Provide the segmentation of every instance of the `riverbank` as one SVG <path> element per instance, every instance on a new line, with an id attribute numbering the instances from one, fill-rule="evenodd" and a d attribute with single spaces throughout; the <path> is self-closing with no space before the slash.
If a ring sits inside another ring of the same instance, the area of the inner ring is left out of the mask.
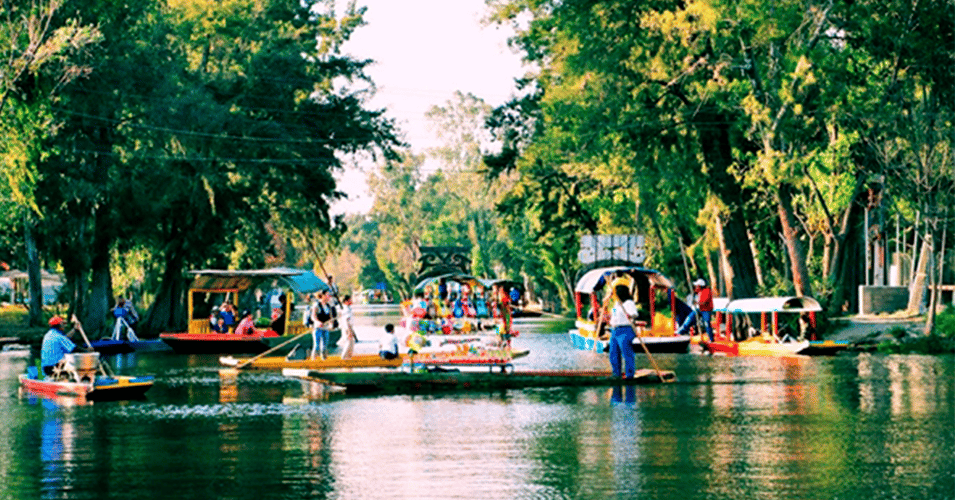
<path id="1" fill-rule="evenodd" d="M 926 316 L 861 315 L 830 319 L 830 331 L 825 337 L 830 340 L 848 341 L 854 351 L 877 351 L 889 353 L 910 353 L 939 354 L 955 352 L 955 332 L 951 331 L 952 320 L 955 315 L 949 310 L 936 315 L 936 333 L 930 337 L 924 334 Z"/>

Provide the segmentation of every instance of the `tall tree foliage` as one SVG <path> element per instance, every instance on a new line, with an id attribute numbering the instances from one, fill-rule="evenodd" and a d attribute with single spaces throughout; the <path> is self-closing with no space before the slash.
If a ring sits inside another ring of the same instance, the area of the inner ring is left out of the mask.
<path id="1" fill-rule="evenodd" d="M 45 203 L 61 215 L 47 230 L 65 235 L 79 253 L 69 254 L 65 245 L 59 254 L 80 298 L 85 284 L 91 285 L 86 320 L 101 325 L 111 296 L 110 251 L 143 248 L 158 261 L 159 289 L 143 323 L 148 331 L 184 328 L 184 270 L 200 266 L 260 266 L 273 251 L 276 227 L 283 234 L 331 229 L 328 205 L 339 196 L 331 172 L 340 167 L 341 155 L 374 149 L 389 155 L 395 141 L 391 122 L 379 110 L 365 109 L 365 91 L 372 86 L 362 71 L 367 62 L 340 55 L 339 46 L 362 23 L 360 10 L 351 5 L 339 16 L 332 2 L 243 1 L 217 2 L 174 0 L 167 3 L 118 4 L 94 0 L 72 0 L 68 13 L 98 23 L 105 35 L 102 51 L 89 61 L 93 69 L 88 78 L 70 87 L 60 111 L 67 122 L 48 147 L 57 152 L 41 166 L 46 170 Z"/>
<path id="2" fill-rule="evenodd" d="M 767 2 L 760 0 L 729 3 L 711 1 L 663 2 L 513 0 L 494 2 L 496 20 L 512 23 L 519 35 L 513 41 L 540 70 L 528 84 L 532 94 L 498 110 L 494 125 L 507 146 L 502 154 L 487 160 L 495 170 L 514 169 L 522 174 L 507 210 L 526 213 L 538 203 L 540 179 L 553 175 L 580 180 L 595 197 L 588 205 L 585 192 L 574 197 L 601 233 L 622 227 L 613 215 L 632 211 L 638 202 L 638 227 L 655 228 L 661 249 L 675 236 L 692 245 L 702 231 L 686 224 L 697 211 L 712 211 L 710 232 L 718 234 L 728 295 L 742 297 L 757 293 L 757 255 L 789 293 L 813 293 L 810 271 L 813 251 L 806 237 L 816 227 L 826 227 L 827 262 L 818 267 L 830 270 L 834 282 L 815 281 L 841 299 L 859 283 L 859 209 L 865 184 L 876 165 L 860 142 L 859 116 L 870 123 L 884 119 L 891 109 L 870 107 L 874 97 L 891 96 L 901 103 L 920 102 L 918 85 L 899 86 L 872 74 L 907 79 L 912 66 L 915 81 L 951 82 L 951 15 L 941 2 L 897 3 Z M 567 227 L 567 219 L 537 219 L 551 228 Z M 886 44 L 880 37 L 889 30 L 904 42 Z M 926 41 L 934 45 L 920 54 L 910 48 Z M 679 251 L 670 243 L 669 254 Z"/>
<path id="3" fill-rule="evenodd" d="M 41 144 L 60 124 L 51 109 L 59 99 L 60 89 L 89 72 L 90 68 L 79 61 L 82 54 L 101 39 L 101 33 L 93 26 L 83 25 L 73 17 L 59 24 L 55 20 L 64 0 L 31 0 L 24 2 L 5 1 L 0 4 L 0 50 L 3 66 L 0 70 L 0 169 L 5 180 L 3 192 L 12 203 L 9 215 L 22 221 L 23 246 L 30 287 L 30 324 L 41 325 L 43 298 L 37 223 L 45 215 L 36 202 L 35 192 L 40 176 L 38 164 L 46 156 Z"/>

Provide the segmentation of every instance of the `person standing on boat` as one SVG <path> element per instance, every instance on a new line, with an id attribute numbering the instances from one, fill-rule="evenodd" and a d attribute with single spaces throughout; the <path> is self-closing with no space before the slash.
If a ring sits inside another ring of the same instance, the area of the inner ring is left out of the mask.
<path id="1" fill-rule="evenodd" d="M 112 313 L 115 319 L 115 322 L 111 339 L 117 341 L 122 340 L 122 335 L 125 330 L 127 340 L 132 342 L 139 341 L 131 325 L 136 322 L 136 318 L 130 304 L 122 297 L 118 298 L 116 306 L 112 309 Z"/>
<path id="2" fill-rule="evenodd" d="M 313 359 L 318 355 L 323 360 L 327 358 L 328 345 L 329 341 L 329 332 L 332 317 L 330 304 L 328 303 L 329 295 L 327 291 L 320 291 L 318 294 L 318 299 L 311 309 L 313 330 L 312 332 L 313 344 L 310 358 Z"/>
<path id="3" fill-rule="evenodd" d="M 625 378 L 633 378 L 635 374 L 635 363 L 633 347 L 633 342 L 636 338 L 636 333 L 633 326 L 633 321 L 637 320 L 639 313 L 628 286 L 624 284 L 618 284 L 613 289 L 614 299 L 610 317 L 611 335 L 609 345 L 609 360 L 613 377 L 620 378 L 622 371 Z M 621 367 L 621 360 L 623 364 L 623 371 Z"/>
<path id="4" fill-rule="evenodd" d="M 691 327 L 695 325 L 697 313 L 707 332 L 710 342 L 714 342 L 714 334 L 712 329 L 711 318 L 713 307 L 713 301 L 712 290 L 706 286 L 706 281 L 702 279 L 697 279 L 693 284 L 693 292 L 688 298 L 688 304 L 692 309 L 690 313 L 684 321 L 677 332 L 678 335 L 686 335 Z"/>
<path id="5" fill-rule="evenodd" d="M 342 350 L 341 357 L 342 360 L 350 359 L 352 356 L 356 338 L 353 326 L 353 321 L 352 300 L 351 295 L 347 294 L 342 299 L 342 310 L 341 314 L 342 320 L 342 329 L 345 339 L 345 343 Z"/>
<path id="6" fill-rule="evenodd" d="M 73 331 L 69 333 L 64 333 L 65 320 L 59 316 L 53 316 L 48 323 L 50 328 L 43 338 L 41 348 L 41 367 L 45 375 L 52 375 L 54 369 L 64 358 L 66 354 L 73 352 L 77 349 L 76 345 L 69 337 Z"/>

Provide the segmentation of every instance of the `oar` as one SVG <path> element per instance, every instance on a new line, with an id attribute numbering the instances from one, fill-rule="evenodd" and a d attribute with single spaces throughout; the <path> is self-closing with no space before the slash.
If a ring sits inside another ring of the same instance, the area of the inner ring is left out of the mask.
<path id="1" fill-rule="evenodd" d="M 235 365 L 235 369 L 241 369 L 250 364 L 256 360 L 261 358 L 303 337 L 310 334 L 310 332 L 306 332 L 298 335 L 266 351 L 246 360 Z"/>
<path id="2" fill-rule="evenodd" d="M 79 331 L 88 348 L 95 351 L 84 330 L 81 323 L 78 319 L 74 314 L 71 318 L 78 331 Z M 99 360 L 99 364 L 103 369 L 104 374 L 110 377 L 114 376 L 112 371 L 108 364 L 103 360 Z"/>
<path id="3" fill-rule="evenodd" d="M 651 364 L 656 372 L 661 382 L 666 382 L 671 381 L 664 378 L 662 372 L 652 356 L 642 337 L 638 332 L 640 330 L 632 318 L 630 318 L 631 325 L 634 329 L 635 334 L 639 340 L 642 347 Z"/>

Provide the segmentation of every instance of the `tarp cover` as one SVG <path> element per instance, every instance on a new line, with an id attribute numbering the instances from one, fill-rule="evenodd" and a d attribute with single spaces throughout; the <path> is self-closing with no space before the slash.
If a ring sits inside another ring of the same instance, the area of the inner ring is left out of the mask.
<path id="1" fill-rule="evenodd" d="M 789 297 L 770 297 L 739 299 L 731 301 L 726 307 L 727 311 L 733 313 L 787 312 L 815 312 L 822 311 L 820 304 L 814 298 L 803 296 L 791 296 Z"/>
<path id="2" fill-rule="evenodd" d="M 287 268 L 273 268 L 260 270 L 201 270 L 189 271 L 194 277 L 191 288 L 203 290 L 246 290 L 257 286 L 263 283 L 270 284 L 273 280 L 283 284 L 298 293 L 310 293 L 328 288 L 327 284 L 316 276 L 313 272 Z"/>
<path id="3" fill-rule="evenodd" d="M 426 278 L 417 284 L 414 289 L 415 292 L 424 290 L 426 286 L 436 283 L 442 280 L 446 282 L 456 282 L 460 284 L 468 284 L 469 286 L 473 286 L 479 282 L 478 278 L 468 274 L 460 273 L 448 273 L 437 276 Z"/>
<path id="4" fill-rule="evenodd" d="M 575 288 L 576 292 L 589 294 L 593 293 L 595 289 L 601 288 L 606 284 L 607 278 L 619 270 L 626 272 L 628 274 L 638 274 L 644 276 L 653 287 L 673 288 L 673 283 L 665 276 L 658 271 L 654 270 L 637 267 L 618 266 L 593 269 L 585 273 L 578 281 Z"/>

